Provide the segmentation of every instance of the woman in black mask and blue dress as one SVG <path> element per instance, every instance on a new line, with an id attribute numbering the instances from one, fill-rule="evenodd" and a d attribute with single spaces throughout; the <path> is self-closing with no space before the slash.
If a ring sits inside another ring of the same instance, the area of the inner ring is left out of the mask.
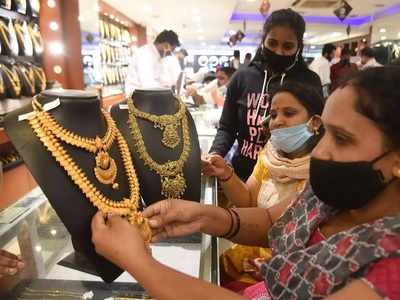
<path id="1" fill-rule="evenodd" d="M 237 139 L 238 144 L 231 162 L 236 174 L 245 182 L 251 174 L 257 159 L 257 154 L 265 146 L 266 138 L 262 124 L 267 115 L 272 91 L 286 82 L 292 81 L 309 85 L 322 95 L 322 89 L 320 80 L 317 74 L 309 70 L 302 57 L 303 45 L 303 38 L 305 31 L 305 23 L 302 16 L 290 9 L 282 9 L 272 13 L 264 24 L 262 42 L 252 63 L 247 67 L 241 69 L 235 73 L 229 84 L 218 131 L 208 156 L 203 157 L 204 172 L 208 175 L 215 175 L 211 172 L 207 172 L 215 156 L 225 157 Z"/>

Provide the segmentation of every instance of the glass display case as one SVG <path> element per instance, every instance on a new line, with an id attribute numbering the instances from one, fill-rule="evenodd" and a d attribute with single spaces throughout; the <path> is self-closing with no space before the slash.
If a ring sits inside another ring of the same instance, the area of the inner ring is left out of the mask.
<path id="1" fill-rule="evenodd" d="M 73 251 L 70 236 L 39 187 L 31 192 L 11 206 L 0 213 L 0 247 L 8 251 L 22 256 L 26 264 L 25 269 L 18 275 L 0 281 L 0 299 L 112 299 L 145 299 L 150 298 L 130 275 L 125 272 L 113 283 L 105 283 L 97 276 L 68 267 L 65 260 Z M 217 268 L 218 262 L 218 255 L 216 245 L 216 239 L 200 234 L 151 245 L 154 258 L 175 269 L 185 273 L 214 283 L 218 282 Z M 216 190 L 215 181 L 209 178 L 203 178 L 201 186 L 203 203 L 212 204 L 216 203 Z"/>

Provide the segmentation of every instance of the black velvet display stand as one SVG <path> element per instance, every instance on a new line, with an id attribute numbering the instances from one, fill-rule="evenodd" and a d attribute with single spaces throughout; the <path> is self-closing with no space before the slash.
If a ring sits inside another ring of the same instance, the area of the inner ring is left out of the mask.
<path id="1" fill-rule="evenodd" d="M 74 183 L 64 170 L 46 149 L 34 133 L 27 120 L 18 122 L 18 116 L 33 111 L 30 105 L 6 115 L 5 126 L 8 136 L 60 218 L 68 230 L 72 237 L 74 247 L 80 258 L 85 257 L 89 260 L 87 265 L 95 267 L 93 272 L 83 269 L 91 273 L 97 273 L 105 282 L 112 282 L 121 274 L 122 270 L 95 253 L 91 238 L 91 219 L 97 210 Z M 42 93 L 38 98 L 39 102 L 44 104 L 59 98 L 61 105 L 49 111 L 63 127 L 83 137 L 93 138 L 97 136 L 103 137 L 106 131 L 106 123 L 101 112 L 101 103 L 95 94 L 86 92 L 70 90 L 50 90 Z M 96 179 L 93 170 L 95 163 L 95 155 L 82 149 L 62 143 L 66 150 L 77 164 L 85 173 L 89 180 L 103 193 L 110 198 L 117 201 L 129 196 L 129 188 L 121 156 L 115 140 L 109 152 L 116 163 L 118 170 L 116 182 L 120 185 L 118 190 L 113 190 L 111 186 L 102 184 Z"/>
<path id="2" fill-rule="evenodd" d="M 119 129 L 128 143 L 140 184 L 141 194 L 146 205 L 150 205 L 164 198 L 161 194 L 161 183 L 160 176 L 156 173 L 148 168 L 139 157 L 137 153 L 131 137 L 131 131 L 128 122 L 129 116 L 126 107 L 121 110 L 121 103 L 113 106 L 111 110 L 111 115 L 116 122 Z M 187 187 L 182 198 L 187 200 L 196 201 L 200 201 L 201 190 L 201 153 L 196 128 L 193 119 L 188 111 L 187 114 L 191 144 L 191 152 L 184 166 L 184 175 Z M 141 111 L 157 115 L 173 115 L 178 111 L 179 107 L 178 103 L 170 90 L 160 89 L 158 90 L 136 90 L 132 96 L 134 105 Z M 176 148 L 171 149 L 164 146 L 161 141 L 162 137 L 162 130 L 155 128 L 152 122 L 137 117 L 137 122 L 141 131 L 147 151 L 153 159 L 158 163 L 164 163 L 169 160 L 173 161 L 178 159 L 182 152 L 183 140 L 181 137 L 181 142 Z M 182 127 L 178 125 L 178 131 L 182 138 Z M 125 100 L 122 105 L 127 103 Z"/>

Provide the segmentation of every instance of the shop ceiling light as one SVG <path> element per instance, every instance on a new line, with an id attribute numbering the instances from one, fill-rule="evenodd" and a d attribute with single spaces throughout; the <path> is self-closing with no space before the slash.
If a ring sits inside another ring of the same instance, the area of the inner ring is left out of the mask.
<path id="1" fill-rule="evenodd" d="M 385 36 L 381 36 L 380 40 L 381 39 L 382 40 L 386 40 L 388 38 Z"/>
<path id="2" fill-rule="evenodd" d="M 386 33 L 386 29 L 384 28 L 382 28 L 378 31 L 381 33 Z"/>

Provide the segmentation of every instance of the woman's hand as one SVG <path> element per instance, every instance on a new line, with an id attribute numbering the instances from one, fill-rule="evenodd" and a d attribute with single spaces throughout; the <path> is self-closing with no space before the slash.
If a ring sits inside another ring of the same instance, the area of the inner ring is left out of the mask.
<path id="1" fill-rule="evenodd" d="M 222 179 L 227 178 L 232 171 L 228 165 L 226 163 L 223 157 L 222 157 L 218 154 L 209 154 L 207 155 L 202 157 L 202 171 L 205 176 L 214 176 L 220 179 Z"/>
<path id="2" fill-rule="evenodd" d="M 108 216 L 106 221 L 103 213 L 97 212 L 92 220 L 92 241 L 95 246 L 96 252 L 122 268 L 126 270 L 128 262 L 131 266 L 135 259 L 139 262 L 145 258 L 151 257 L 150 248 L 146 244 L 138 228 L 119 216 L 113 215 Z"/>
<path id="3" fill-rule="evenodd" d="M 152 241 L 154 242 L 173 237 L 179 237 L 189 235 L 201 231 L 203 222 L 203 214 L 205 206 L 195 202 L 175 199 L 168 199 L 156 203 L 146 208 L 143 213 L 143 216 L 149 218 L 149 224 L 153 231 Z"/>
<path id="4" fill-rule="evenodd" d="M 4 250 L 0 250 L 0 278 L 17 274 L 18 272 L 24 268 L 24 263 L 21 258 Z"/>

